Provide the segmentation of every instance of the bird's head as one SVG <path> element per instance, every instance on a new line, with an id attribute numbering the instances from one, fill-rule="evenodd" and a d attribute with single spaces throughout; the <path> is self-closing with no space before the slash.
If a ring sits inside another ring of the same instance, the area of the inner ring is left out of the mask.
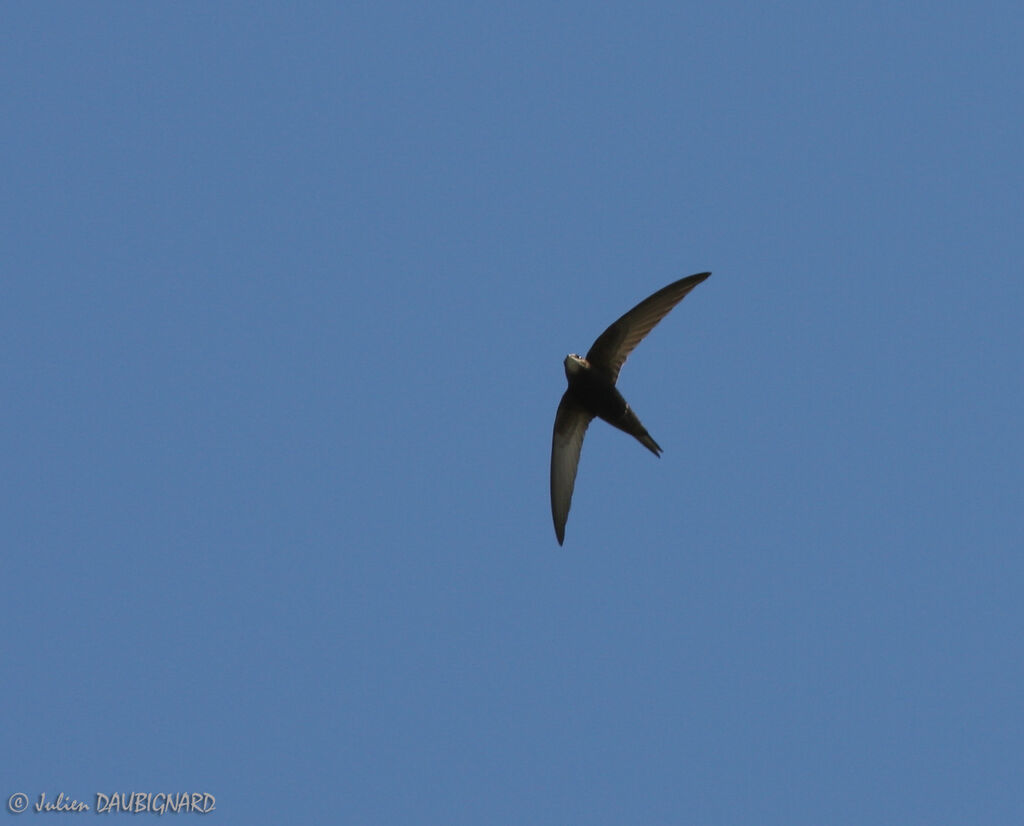
<path id="1" fill-rule="evenodd" d="M 564 361 L 564 366 L 567 377 L 570 377 L 590 367 L 589 362 L 584 358 L 576 354 L 568 354 Z"/>

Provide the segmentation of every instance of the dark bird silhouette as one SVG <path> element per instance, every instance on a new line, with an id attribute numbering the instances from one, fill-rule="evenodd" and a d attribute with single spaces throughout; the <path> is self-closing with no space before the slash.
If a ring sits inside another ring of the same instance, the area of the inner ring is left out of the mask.
<path id="1" fill-rule="evenodd" d="M 556 535 L 560 546 L 563 541 L 584 435 L 594 416 L 633 436 L 658 457 L 663 450 L 653 439 L 615 386 L 620 369 L 631 352 L 659 321 L 695 287 L 712 274 L 707 272 L 684 278 L 665 287 L 638 304 L 607 328 L 596 340 L 584 358 L 571 353 L 563 360 L 568 386 L 557 408 L 552 442 L 550 483 L 552 513 Z"/>

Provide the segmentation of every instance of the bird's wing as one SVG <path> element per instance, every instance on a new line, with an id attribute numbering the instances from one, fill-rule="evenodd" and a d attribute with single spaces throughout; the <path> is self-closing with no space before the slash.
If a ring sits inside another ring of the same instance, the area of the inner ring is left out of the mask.
<path id="1" fill-rule="evenodd" d="M 586 430 L 593 416 L 576 403 L 567 391 L 561 399 L 556 414 L 553 433 L 551 459 L 550 488 L 552 513 L 556 535 L 560 546 L 564 540 L 565 527 L 569 513 L 580 454 Z"/>
<path id="2" fill-rule="evenodd" d="M 706 272 L 687 277 L 668 285 L 641 302 L 608 327 L 595 341 L 586 357 L 592 366 L 607 373 L 613 382 L 617 379 L 620 368 L 634 348 L 673 307 L 677 304 L 696 286 L 709 277 L 710 273 Z"/>

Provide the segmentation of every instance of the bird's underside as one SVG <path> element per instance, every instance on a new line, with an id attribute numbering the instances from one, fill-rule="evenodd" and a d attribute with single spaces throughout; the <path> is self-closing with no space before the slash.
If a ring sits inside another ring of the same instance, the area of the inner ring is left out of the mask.
<path id="1" fill-rule="evenodd" d="M 556 535 L 560 546 L 563 541 L 583 439 L 590 422 L 596 417 L 633 436 L 658 457 L 663 451 L 643 426 L 636 415 L 615 386 L 621 366 L 632 351 L 660 320 L 697 285 L 709 277 L 710 273 L 701 273 L 674 282 L 641 302 L 611 325 L 596 340 L 584 358 L 574 354 L 567 356 L 564 363 L 568 386 L 558 406 L 554 425 L 551 460 L 551 506 Z"/>

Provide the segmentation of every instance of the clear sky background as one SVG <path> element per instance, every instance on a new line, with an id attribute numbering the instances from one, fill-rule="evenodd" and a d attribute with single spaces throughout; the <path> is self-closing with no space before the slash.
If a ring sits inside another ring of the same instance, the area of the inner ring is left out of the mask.
<path id="1" fill-rule="evenodd" d="M 1013 824 L 1024 820 L 1024 279 L 1024 14 L 1019 3 L 7 3 L 0 19 L 2 521 L 2 798 L 62 793 L 94 805 L 96 792 L 212 792 L 223 824 Z M 661 460 L 600 421 L 588 432 L 564 548 L 556 544 L 548 503 L 549 440 L 567 352 L 584 352 L 608 323 L 660 286 L 701 270 L 714 271 L 632 354 L 619 385 L 665 453 Z"/>

